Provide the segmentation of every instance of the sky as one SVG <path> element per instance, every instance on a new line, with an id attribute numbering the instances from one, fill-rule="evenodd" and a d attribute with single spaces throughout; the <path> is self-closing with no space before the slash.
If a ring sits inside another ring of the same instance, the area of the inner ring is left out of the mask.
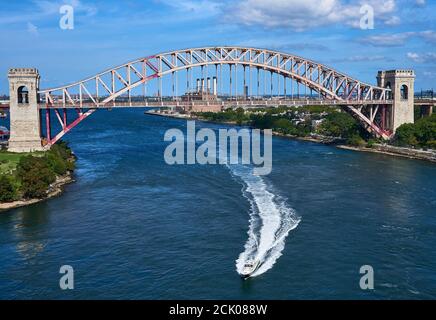
<path id="1" fill-rule="evenodd" d="M 224 0 L 99 0 L 95 1 L 79 0 L 32 0 L 12 1 L 0 0 L 0 94 L 8 94 L 7 70 L 14 67 L 37 67 L 41 74 L 41 89 L 70 83 L 131 60 L 171 50 L 212 45 L 237 45 L 272 49 L 301 56 L 327 65 L 365 82 L 376 84 L 377 70 L 414 69 L 417 75 L 416 90 L 436 88 L 436 0 Z M 60 24 L 63 14 L 59 11 L 63 5 L 70 5 L 74 10 L 74 29 L 61 28 Z M 362 28 L 360 22 L 368 7 L 374 10 L 374 29 Z"/>

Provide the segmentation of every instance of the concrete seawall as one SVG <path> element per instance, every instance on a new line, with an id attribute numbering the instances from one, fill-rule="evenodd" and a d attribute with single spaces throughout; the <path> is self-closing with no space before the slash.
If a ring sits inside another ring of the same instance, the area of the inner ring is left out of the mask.
<path id="1" fill-rule="evenodd" d="M 436 163 L 436 151 L 430 151 L 408 148 L 398 147 L 389 145 L 381 144 L 375 144 L 372 148 L 364 147 L 357 147 L 342 145 L 337 147 L 344 149 L 367 152 L 377 153 L 403 157 L 413 159 L 424 160 L 434 162 Z"/>

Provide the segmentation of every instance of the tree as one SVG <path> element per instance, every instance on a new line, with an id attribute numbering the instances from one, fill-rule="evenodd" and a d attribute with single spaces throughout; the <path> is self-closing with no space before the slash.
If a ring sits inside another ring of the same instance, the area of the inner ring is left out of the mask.
<path id="1" fill-rule="evenodd" d="M 347 141 L 347 145 L 348 144 L 352 146 L 358 147 L 362 147 L 366 146 L 367 143 L 366 142 L 362 137 L 356 134 L 356 135 L 351 136 Z"/>
<path id="2" fill-rule="evenodd" d="M 245 114 L 245 112 L 243 108 L 239 108 L 236 111 L 235 117 L 236 119 L 236 123 L 241 126 L 246 119 Z"/>
<path id="3" fill-rule="evenodd" d="M 278 118 L 280 119 L 275 120 L 273 125 L 273 129 L 279 131 L 284 132 L 282 133 L 287 133 L 293 129 L 294 129 L 294 127 L 291 121 L 287 119 L 283 118 Z"/>
<path id="4" fill-rule="evenodd" d="M 257 115 L 252 115 L 251 119 L 252 123 L 252 126 L 259 129 L 269 129 L 273 128 L 274 124 L 274 121 L 277 119 L 272 116 L 268 114 L 264 115 L 259 115 L 255 114 Z"/>
<path id="5" fill-rule="evenodd" d="M 399 145 L 406 146 L 414 146 L 427 147 L 434 148 L 434 142 L 436 139 L 436 116 L 435 114 L 431 116 L 419 119 L 415 124 L 404 124 L 397 128 L 395 138 L 395 143 Z"/>
<path id="6" fill-rule="evenodd" d="M 0 175 L 0 202 L 11 202 L 15 200 L 16 198 L 16 190 L 9 176 L 4 175 Z"/>
<path id="7" fill-rule="evenodd" d="M 429 141 L 436 140 L 436 116 L 431 116 L 433 117 L 426 117 L 417 121 L 416 125 L 414 126 L 416 127 L 415 134 L 418 141 L 421 146 L 425 146 Z"/>
<path id="8" fill-rule="evenodd" d="M 326 117 L 324 122 L 320 125 L 319 129 L 320 133 L 324 134 L 324 135 L 336 137 L 349 138 L 359 133 L 359 126 L 357 122 L 353 117 L 346 113 L 340 112 L 333 112 Z"/>
<path id="9" fill-rule="evenodd" d="M 418 145 L 418 141 L 416 137 L 415 125 L 413 124 L 404 124 L 397 128 L 396 133 L 395 139 L 397 144 L 401 146 L 414 146 Z"/>
<path id="10" fill-rule="evenodd" d="M 56 176 L 45 157 L 26 156 L 21 158 L 19 163 L 17 167 L 17 175 L 20 179 L 22 184 L 22 188 L 23 194 L 25 198 L 43 198 L 46 196 L 49 185 L 56 180 Z"/>

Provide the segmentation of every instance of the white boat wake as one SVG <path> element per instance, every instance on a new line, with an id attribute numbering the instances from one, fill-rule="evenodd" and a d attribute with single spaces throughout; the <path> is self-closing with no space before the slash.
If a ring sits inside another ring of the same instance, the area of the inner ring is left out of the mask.
<path id="1" fill-rule="evenodd" d="M 249 201 L 251 205 L 250 212 L 250 223 L 248 233 L 248 239 L 245 245 L 245 249 L 236 261 L 236 269 L 238 273 L 241 273 L 245 263 L 250 260 L 260 261 L 260 265 L 256 271 L 250 276 L 254 277 L 260 275 L 271 269 L 277 260 L 282 254 L 285 244 L 285 240 L 291 230 L 295 229 L 301 220 L 294 210 L 287 205 L 285 199 L 275 195 L 273 192 L 273 187 L 266 182 L 262 177 L 253 174 L 253 168 L 249 166 L 239 165 L 229 165 L 232 175 L 242 180 L 244 185 L 243 194 Z"/>

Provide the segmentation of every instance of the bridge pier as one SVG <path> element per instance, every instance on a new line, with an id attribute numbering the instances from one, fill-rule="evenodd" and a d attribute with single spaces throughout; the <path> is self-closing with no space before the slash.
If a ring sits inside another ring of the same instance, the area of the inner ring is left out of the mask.
<path id="1" fill-rule="evenodd" d="M 431 105 L 427 105 L 429 106 L 421 106 L 420 109 L 421 117 L 425 117 L 430 116 L 433 114 L 433 106 Z"/>
<path id="2" fill-rule="evenodd" d="M 391 117 L 391 128 L 392 132 L 395 132 L 397 128 L 406 123 L 414 123 L 414 90 L 415 74 L 413 70 L 393 70 L 389 71 L 379 71 L 377 78 L 379 88 L 380 87 L 392 89 L 392 96 L 388 98 L 393 99 L 393 105 Z"/>
<path id="3" fill-rule="evenodd" d="M 40 77 L 37 69 L 23 68 L 17 68 L 15 69 L 10 69 L 8 75 L 10 91 L 10 137 L 8 150 L 11 152 L 24 153 L 22 152 L 42 151 L 40 117 L 40 113 L 38 107 L 38 94 Z"/>

